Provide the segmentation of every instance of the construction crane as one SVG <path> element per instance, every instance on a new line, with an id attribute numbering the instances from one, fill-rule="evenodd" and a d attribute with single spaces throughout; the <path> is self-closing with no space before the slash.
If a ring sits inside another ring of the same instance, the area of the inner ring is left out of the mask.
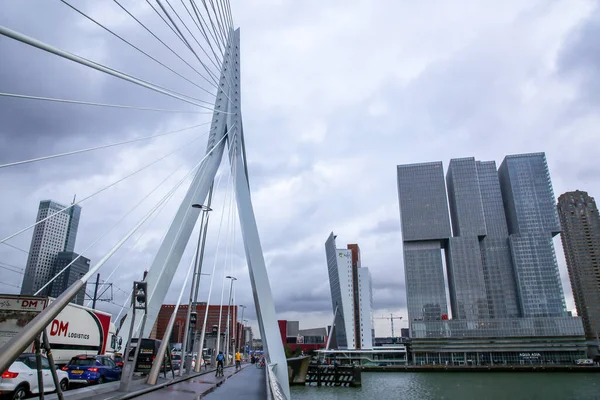
<path id="1" fill-rule="evenodd" d="M 404 317 L 399 316 L 395 316 L 392 314 L 391 313 L 389 317 L 386 316 L 376 317 L 373 319 L 389 319 L 391 323 L 391 330 L 392 338 L 394 338 L 394 319 L 396 319 L 400 320 Z"/>

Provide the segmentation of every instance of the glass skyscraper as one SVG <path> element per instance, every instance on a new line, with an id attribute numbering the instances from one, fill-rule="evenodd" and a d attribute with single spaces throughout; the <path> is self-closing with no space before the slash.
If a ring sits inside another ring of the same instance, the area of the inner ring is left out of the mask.
<path id="1" fill-rule="evenodd" d="M 482 162 L 471 158 L 451 159 L 444 183 L 442 162 L 402 165 L 398 167 L 398 187 L 403 240 L 408 312 L 411 328 L 418 326 L 424 337 L 445 336 L 449 331 L 462 332 L 480 326 L 477 322 L 499 319 L 567 317 L 563 293 L 552 241 L 552 237 L 560 231 L 546 159 L 543 153 L 507 156 L 498 171 L 494 161 Z M 421 321 L 445 320 L 447 310 L 443 260 L 444 253 L 452 320 L 450 325 L 421 324 Z M 475 322 L 460 325 L 459 320 Z M 447 326 L 447 332 L 440 331 L 440 326 Z M 511 325 L 505 322 L 497 327 Z"/>
<path id="2" fill-rule="evenodd" d="M 534 153 L 507 156 L 499 168 L 499 175 L 502 195 L 506 213 L 509 232 L 509 238 L 521 317 L 558 317 L 567 315 L 565 301 L 552 238 L 560 232 L 560 228 L 549 171 L 544 153 Z"/>
<path id="3" fill-rule="evenodd" d="M 40 202 L 36 221 L 40 221 L 53 214 L 53 216 L 35 226 L 21 289 L 21 294 L 30 295 L 34 294 L 50 280 L 53 274 L 58 254 L 65 251 L 73 251 L 75 244 L 81 210 L 81 206 L 75 205 L 64 211 L 65 206 L 50 200 L 45 200 Z M 47 287 L 41 295 L 49 295 L 51 287 Z"/>
<path id="4" fill-rule="evenodd" d="M 398 188 L 404 255 L 404 263 L 407 292 L 407 306 L 410 321 L 430 321 L 446 319 L 448 314 L 443 265 L 442 248 L 451 236 L 451 228 L 447 205 L 447 201 L 442 162 L 404 165 L 397 166 Z"/>

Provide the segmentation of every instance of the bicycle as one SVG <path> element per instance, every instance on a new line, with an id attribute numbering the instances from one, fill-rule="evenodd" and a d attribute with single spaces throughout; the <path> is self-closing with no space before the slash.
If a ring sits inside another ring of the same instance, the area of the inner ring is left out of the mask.
<path id="1" fill-rule="evenodd" d="M 216 377 L 222 376 L 221 377 L 225 376 L 224 375 L 224 371 L 222 362 L 217 364 Z"/>
<path id="2" fill-rule="evenodd" d="M 264 360 L 263 358 L 260 362 L 256 362 L 255 364 L 257 368 L 261 369 L 262 367 L 263 369 L 265 365 Z"/>

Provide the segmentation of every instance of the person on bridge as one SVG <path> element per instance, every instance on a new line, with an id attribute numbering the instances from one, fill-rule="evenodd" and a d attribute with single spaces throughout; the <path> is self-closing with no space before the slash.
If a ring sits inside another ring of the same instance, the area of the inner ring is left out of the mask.
<path id="1" fill-rule="evenodd" d="M 224 355 L 222 351 L 219 351 L 219 353 L 216 358 L 217 364 L 217 369 L 216 376 L 219 376 L 219 372 L 220 373 L 222 377 L 223 372 L 224 364 Z"/>
<path id="2" fill-rule="evenodd" d="M 236 370 L 241 369 L 241 354 L 238 350 L 235 355 L 236 366 Z"/>

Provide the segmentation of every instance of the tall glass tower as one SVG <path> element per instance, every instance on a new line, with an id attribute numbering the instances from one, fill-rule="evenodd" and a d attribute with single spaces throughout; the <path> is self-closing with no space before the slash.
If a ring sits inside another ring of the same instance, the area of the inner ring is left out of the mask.
<path id="1" fill-rule="evenodd" d="M 506 156 L 499 169 L 500 184 L 506 213 L 509 232 L 509 240 L 519 299 L 520 313 L 522 317 L 558 317 L 567 315 L 565 301 L 552 238 L 560 232 L 560 228 L 549 171 L 544 153 L 527 154 Z"/>
<path id="2" fill-rule="evenodd" d="M 442 162 L 403 165 L 397 166 L 397 178 L 403 245 L 408 314 L 411 329 L 415 321 L 430 321 L 447 319 L 448 311 L 446 296 L 442 250 L 451 236 L 451 230 Z"/>

